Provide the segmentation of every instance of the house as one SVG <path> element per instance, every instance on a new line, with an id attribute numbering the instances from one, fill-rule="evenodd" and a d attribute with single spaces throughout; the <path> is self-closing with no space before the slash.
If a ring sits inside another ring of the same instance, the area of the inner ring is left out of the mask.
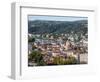
<path id="1" fill-rule="evenodd" d="M 29 32 L 28 36 L 31 38 L 33 35 L 34 34 L 30 34 Z"/>
<path id="2" fill-rule="evenodd" d="M 60 55 L 60 50 L 56 50 L 52 52 L 52 56 L 54 56 L 55 57 Z"/>
<path id="3" fill-rule="evenodd" d="M 66 41 L 64 45 L 63 43 L 62 47 L 66 48 L 64 49 L 67 50 L 70 48 L 71 43 L 68 41 Z"/>

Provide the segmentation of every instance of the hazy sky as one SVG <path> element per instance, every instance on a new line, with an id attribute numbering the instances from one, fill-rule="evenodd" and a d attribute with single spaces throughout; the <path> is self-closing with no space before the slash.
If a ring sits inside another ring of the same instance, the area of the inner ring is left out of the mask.
<path id="1" fill-rule="evenodd" d="M 89 18 L 85 17 L 81 17 L 71 16 L 36 16 L 32 15 L 34 16 L 30 15 L 32 16 L 28 16 L 28 20 L 45 20 L 58 21 L 72 21 L 83 20 L 87 20 Z"/>

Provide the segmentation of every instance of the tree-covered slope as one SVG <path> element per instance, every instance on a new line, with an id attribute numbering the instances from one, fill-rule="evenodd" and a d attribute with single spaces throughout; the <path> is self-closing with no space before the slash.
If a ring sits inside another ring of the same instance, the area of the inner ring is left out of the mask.
<path id="1" fill-rule="evenodd" d="M 79 33 L 85 33 L 83 34 L 87 33 L 88 26 L 87 28 L 88 21 L 86 20 L 72 21 L 50 21 L 40 20 L 37 20 L 33 21 L 28 21 L 28 32 L 31 33 L 39 34 L 50 33 L 69 33 L 73 31 L 75 33 L 81 32 Z"/>

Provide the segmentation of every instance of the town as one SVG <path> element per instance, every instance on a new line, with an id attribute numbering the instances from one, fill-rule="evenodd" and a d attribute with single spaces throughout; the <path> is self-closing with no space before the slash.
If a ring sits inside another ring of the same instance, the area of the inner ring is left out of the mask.
<path id="1" fill-rule="evenodd" d="M 76 33 L 76 35 L 73 31 L 69 34 L 70 33 L 63 33 L 59 34 L 55 33 L 56 34 L 52 33 L 48 34 L 49 33 L 43 34 L 28 34 L 28 62 L 29 60 L 28 65 L 29 66 L 37 66 L 54 65 L 64 65 L 81 64 L 87 64 L 88 62 L 88 36 L 87 32 L 84 36 L 82 33 Z"/>

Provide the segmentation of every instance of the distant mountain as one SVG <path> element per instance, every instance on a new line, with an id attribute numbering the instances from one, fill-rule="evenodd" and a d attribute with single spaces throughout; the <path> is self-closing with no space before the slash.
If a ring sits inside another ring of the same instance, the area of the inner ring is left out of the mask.
<path id="1" fill-rule="evenodd" d="M 86 20 L 72 21 L 51 21 L 39 20 L 35 20 L 33 21 L 28 21 L 28 32 L 31 33 L 37 34 L 52 33 L 59 33 L 57 34 L 62 33 L 69 33 L 73 31 L 74 33 L 78 33 L 78 32 L 86 34 L 84 33 L 87 33 L 88 28 L 87 23 L 88 25 L 88 21 Z"/>

